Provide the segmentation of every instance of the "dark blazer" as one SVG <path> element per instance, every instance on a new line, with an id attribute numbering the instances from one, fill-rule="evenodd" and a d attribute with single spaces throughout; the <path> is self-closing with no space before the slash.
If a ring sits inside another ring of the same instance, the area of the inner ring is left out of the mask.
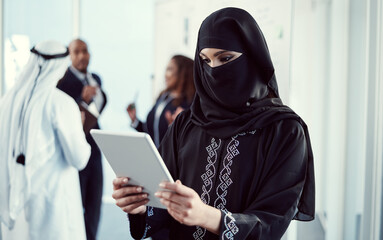
<path id="1" fill-rule="evenodd" d="M 84 86 L 81 80 L 77 78 L 73 72 L 68 68 L 63 77 L 57 84 L 57 88 L 63 91 L 73 98 L 79 104 L 82 100 L 81 94 Z M 100 114 L 101 114 L 107 102 L 107 98 L 106 95 L 102 89 L 102 84 L 101 80 L 99 76 L 93 73 L 92 72 L 92 77 L 96 80 L 101 89 L 104 99 L 104 103 L 100 110 Z M 88 141 L 91 145 L 93 151 L 98 148 L 92 137 L 91 137 L 89 133 L 88 133 L 86 137 Z M 92 128 L 96 129 L 100 129 L 98 122 L 97 122 L 95 126 Z"/>
<path id="2" fill-rule="evenodd" d="M 84 86 L 81 80 L 76 77 L 72 71 L 68 68 L 63 77 L 57 84 L 57 88 L 63 91 L 69 95 L 78 103 L 82 101 L 81 94 Z M 104 98 L 104 103 L 100 111 L 100 113 L 102 112 L 107 102 L 107 98 L 106 95 L 102 89 L 102 84 L 101 80 L 99 76 L 93 73 L 92 72 L 92 76 L 96 81 L 100 87 Z"/>
<path id="3" fill-rule="evenodd" d="M 169 124 L 165 116 L 165 112 L 169 111 L 173 114 L 176 111 L 177 107 L 181 107 L 184 109 L 189 109 L 191 103 L 184 99 L 182 102 L 177 105 L 174 104 L 174 100 L 168 102 L 162 111 L 160 116 L 159 117 L 158 128 L 159 126 L 159 141 L 161 142 L 162 138 L 164 137 L 166 132 L 168 129 Z M 145 132 L 149 134 L 153 140 L 155 142 L 154 131 L 155 114 L 158 106 L 161 102 L 161 98 L 163 94 L 169 94 L 167 93 L 163 93 L 156 101 L 156 102 L 150 111 L 147 116 L 146 122 L 145 123 L 139 120 L 138 121 L 138 125 L 134 128 L 139 132 Z M 160 146 L 155 143 L 158 148 Z"/>

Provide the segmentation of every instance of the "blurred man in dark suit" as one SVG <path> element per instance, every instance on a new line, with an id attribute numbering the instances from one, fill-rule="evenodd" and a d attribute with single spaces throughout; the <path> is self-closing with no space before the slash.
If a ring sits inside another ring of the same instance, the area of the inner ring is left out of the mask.
<path id="1" fill-rule="evenodd" d="M 93 73 L 88 72 L 88 68 L 90 56 L 87 45 L 82 39 L 74 39 L 69 46 L 69 51 L 72 64 L 68 68 L 64 76 L 59 82 L 57 87 L 72 97 L 79 105 L 84 106 L 97 117 L 102 113 L 107 101 L 106 96 L 101 87 L 101 80 L 99 76 Z M 87 239 L 92 240 L 96 238 L 97 230 L 99 221 L 102 195 L 103 177 L 102 173 L 101 152 L 88 132 L 86 138 L 92 149 L 90 158 L 88 164 L 84 170 L 80 171 L 80 181 L 83 205 Z M 91 128 L 100 129 L 96 120 Z"/>

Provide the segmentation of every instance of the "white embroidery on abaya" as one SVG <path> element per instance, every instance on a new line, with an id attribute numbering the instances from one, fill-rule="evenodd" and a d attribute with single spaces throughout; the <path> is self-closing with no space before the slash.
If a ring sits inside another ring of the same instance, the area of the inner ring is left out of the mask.
<path id="1" fill-rule="evenodd" d="M 221 171 L 220 170 L 219 178 L 220 182 L 217 188 L 216 189 L 217 198 L 214 203 L 214 206 L 217 207 L 222 210 L 226 210 L 225 206 L 226 204 L 226 200 L 225 198 L 227 194 L 227 190 L 229 186 L 233 183 L 232 179 L 230 178 L 231 170 L 231 166 L 233 162 L 233 158 L 238 155 L 240 154 L 237 148 L 239 144 L 239 142 L 240 141 L 236 140 L 236 136 L 232 138 L 232 139 L 229 143 L 226 149 L 227 153 L 223 160 L 223 167 Z"/>
<path id="2" fill-rule="evenodd" d="M 154 215 L 153 207 L 149 206 L 147 206 L 147 216 L 150 217 Z M 151 228 L 152 227 L 148 224 L 146 224 L 144 234 L 142 238 L 142 239 L 146 238 L 147 234 L 147 233 Z"/>
<path id="3" fill-rule="evenodd" d="M 140 239 L 145 239 L 147 235 L 148 230 L 152 229 L 151 228 L 148 224 L 146 224 L 145 231 L 143 237 Z"/>
<path id="4" fill-rule="evenodd" d="M 221 146 L 221 142 L 220 138 L 218 144 L 215 139 L 215 138 L 211 138 L 211 142 L 206 148 L 206 149 L 208 153 L 207 161 L 208 163 L 205 168 L 205 173 L 201 175 L 204 185 L 203 183 L 202 190 L 201 199 L 205 204 L 209 205 L 210 201 L 210 196 L 209 194 L 212 188 L 212 183 L 213 185 L 212 179 L 216 174 L 216 170 L 214 164 L 216 163 L 218 154 L 217 155 L 217 151 L 220 147 Z M 199 240 L 203 239 L 203 237 L 206 233 L 206 229 L 196 226 L 197 229 L 193 234 L 194 239 Z"/>
<path id="5" fill-rule="evenodd" d="M 148 217 L 150 217 L 154 215 L 153 208 L 154 207 L 148 206 L 147 205 L 148 210 L 147 213 Z"/>
<path id="6" fill-rule="evenodd" d="M 232 217 L 232 213 L 230 212 L 226 212 L 224 219 L 225 230 L 224 230 L 222 235 L 222 239 L 227 239 L 232 240 L 234 239 L 234 235 L 238 233 L 239 229 L 235 223 L 235 221 L 236 221 L 234 217 Z"/>
<path id="7" fill-rule="evenodd" d="M 221 142 L 220 138 L 218 144 L 214 138 L 212 138 L 211 143 L 206 149 L 208 153 L 208 157 L 207 160 L 208 164 L 205 168 L 205 172 L 201 177 L 204 183 L 202 187 L 202 192 L 201 197 L 202 201 L 206 204 L 210 204 L 210 196 L 209 194 L 212 188 L 212 179 L 216 174 L 216 170 L 214 164 L 216 163 L 217 159 L 217 150 L 220 148 Z"/>
<path id="8" fill-rule="evenodd" d="M 214 207 L 221 210 L 225 213 L 224 220 L 225 229 L 222 235 L 222 239 L 227 239 L 231 240 L 234 239 L 234 235 L 239 232 L 239 227 L 235 224 L 235 220 L 232 216 L 232 213 L 226 209 L 226 201 L 227 191 L 229 187 L 233 182 L 230 176 L 231 172 L 231 168 L 234 158 L 240 154 L 239 150 L 237 148 L 240 142 L 237 139 L 238 136 L 244 136 L 248 134 L 254 135 L 256 133 L 256 129 L 248 132 L 240 133 L 233 137 L 227 146 L 226 149 L 227 152 L 223 160 L 223 168 L 219 174 L 219 183 L 216 189 L 217 198 L 214 202 Z M 216 175 L 216 171 L 214 164 L 217 160 L 217 151 L 222 143 L 220 139 L 218 145 L 213 137 L 211 143 L 206 149 L 209 155 L 207 159 L 208 163 L 206 167 L 206 172 L 201 176 L 205 184 L 202 187 L 203 193 L 201 194 L 201 198 L 204 203 L 209 205 L 210 201 L 210 192 L 212 188 L 212 178 Z M 194 239 L 198 240 L 202 240 L 206 233 L 206 229 L 196 226 L 197 230 L 193 234 Z"/>
<path id="9" fill-rule="evenodd" d="M 231 138 L 232 139 L 227 146 L 226 150 L 227 152 L 223 160 L 223 167 L 219 174 L 219 178 L 220 182 L 216 190 L 217 198 L 214 203 L 214 207 L 215 207 L 221 210 L 225 213 L 224 221 L 225 229 L 222 235 L 222 239 L 233 239 L 234 235 L 238 232 L 238 228 L 235 223 L 235 219 L 231 217 L 231 213 L 225 208 L 226 202 L 227 190 L 229 186 L 233 183 L 232 179 L 230 177 L 231 172 L 231 168 L 233 161 L 234 157 L 240 154 L 237 148 L 239 146 L 239 142 L 236 138 L 239 136 L 237 135 Z M 227 218 L 228 216 L 233 219 L 227 224 Z M 230 230 L 232 229 L 237 229 L 234 231 Z M 241 135 L 243 134 L 238 134 Z"/>

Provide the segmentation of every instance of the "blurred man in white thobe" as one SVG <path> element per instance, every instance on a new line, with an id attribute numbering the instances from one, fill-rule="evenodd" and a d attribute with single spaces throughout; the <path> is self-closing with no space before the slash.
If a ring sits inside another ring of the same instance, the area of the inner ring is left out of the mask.
<path id="1" fill-rule="evenodd" d="M 86 239 L 79 181 L 78 172 L 86 166 L 90 155 L 90 149 L 82 130 L 81 115 L 78 106 L 73 99 L 56 88 L 57 82 L 63 75 L 69 62 L 67 47 L 55 41 L 47 41 L 36 45 L 33 49 L 29 60 L 18 78 L 15 85 L 0 101 L 0 210 L 1 230 L 3 239 Z"/>

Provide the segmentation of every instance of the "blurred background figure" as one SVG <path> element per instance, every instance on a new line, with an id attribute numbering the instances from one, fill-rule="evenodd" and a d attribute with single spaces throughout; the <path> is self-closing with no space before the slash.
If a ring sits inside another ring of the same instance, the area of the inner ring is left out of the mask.
<path id="1" fill-rule="evenodd" d="M 134 103 L 129 104 L 127 110 L 129 116 L 132 122 L 131 126 L 140 132 L 145 132 L 149 134 L 158 148 L 167 130 L 169 125 L 173 122 L 177 115 L 185 109 L 189 108 L 193 99 L 195 93 L 195 89 L 193 75 L 193 60 L 183 55 L 174 55 L 168 63 L 165 73 L 165 82 L 166 88 L 162 91 L 157 99 L 155 104 L 148 114 L 146 123 L 141 122 L 136 115 L 136 104 Z M 152 240 L 165 240 L 169 238 L 169 230 L 163 229 L 152 236 Z"/>
<path id="2" fill-rule="evenodd" d="M 157 99 L 155 104 L 149 113 L 147 117 L 146 123 L 141 122 L 136 115 L 135 103 L 129 104 L 127 111 L 132 122 L 131 126 L 140 132 L 146 132 L 151 136 L 156 146 L 158 147 L 168 128 L 168 125 L 172 123 L 178 114 L 185 109 L 189 108 L 195 93 L 195 89 L 193 77 L 193 60 L 185 56 L 180 55 L 176 55 L 171 58 L 168 64 L 165 74 L 165 79 L 166 89 L 162 91 Z"/>
<path id="3" fill-rule="evenodd" d="M 2 229 L 3 239 L 58 239 L 86 239 L 79 183 L 78 171 L 86 167 L 90 154 L 90 147 L 87 143 L 82 128 L 80 113 L 78 106 L 69 96 L 56 89 L 57 82 L 63 75 L 68 63 L 68 51 L 66 47 L 56 41 L 47 41 L 36 45 L 31 51 L 30 57 L 14 86 L 0 101 L 0 218 L 2 222 Z"/>
<path id="4" fill-rule="evenodd" d="M 70 43 L 69 48 L 70 57 L 72 64 L 68 68 L 64 76 L 58 83 L 57 88 L 63 91 L 73 98 L 79 105 L 85 106 L 98 117 L 105 107 L 107 100 L 105 93 L 101 90 L 101 80 L 99 76 L 93 73 L 88 72 L 88 68 L 90 57 L 87 45 L 83 40 L 75 39 Z M 86 138 L 92 149 L 90 158 L 88 164 L 84 170 L 79 171 L 82 197 L 87 238 L 89 240 L 96 238 L 97 231 L 100 217 L 102 194 L 103 179 L 101 157 L 101 152 L 88 132 L 86 132 Z M 100 129 L 96 120 L 94 124 L 91 128 Z"/>

